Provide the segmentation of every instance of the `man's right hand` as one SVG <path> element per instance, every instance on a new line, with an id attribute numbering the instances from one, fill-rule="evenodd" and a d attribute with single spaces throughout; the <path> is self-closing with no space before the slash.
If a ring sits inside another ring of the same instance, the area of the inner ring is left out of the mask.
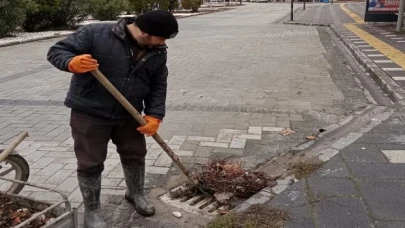
<path id="1" fill-rule="evenodd" d="M 88 72 L 94 70 L 98 68 L 98 65 L 97 60 L 93 59 L 91 55 L 87 54 L 82 54 L 84 55 L 80 55 L 76 56 L 69 62 L 68 67 L 69 71 L 73 73 L 83 73 Z"/>

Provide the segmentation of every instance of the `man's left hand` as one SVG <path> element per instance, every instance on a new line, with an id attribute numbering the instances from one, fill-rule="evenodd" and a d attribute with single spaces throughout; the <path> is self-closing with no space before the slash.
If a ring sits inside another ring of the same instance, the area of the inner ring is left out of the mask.
<path id="1" fill-rule="evenodd" d="M 150 116 L 144 116 L 144 118 L 147 122 L 147 124 L 143 126 L 138 127 L 137 130 L 141 132 L 143 134 L 148 135 L 146 136 L 151 136 L 157 133 L 161 120 L 158 119 L 154 117 Z"/>

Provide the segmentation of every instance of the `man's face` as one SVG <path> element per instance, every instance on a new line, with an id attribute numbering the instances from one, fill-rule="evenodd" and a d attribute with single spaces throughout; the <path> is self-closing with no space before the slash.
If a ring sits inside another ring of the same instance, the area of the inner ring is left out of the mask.
<path id="1" fill-rule="evenodd" d="M 151 48 L 156 47 L 154 46 L 164 45 L 166 40 L 165 38 L 156 36 L 152 36 L 148 34 L 144 33 L 142 33 L 142 37 L 141 42 L 138 43 L 142 46 L 143 46 Z"/>

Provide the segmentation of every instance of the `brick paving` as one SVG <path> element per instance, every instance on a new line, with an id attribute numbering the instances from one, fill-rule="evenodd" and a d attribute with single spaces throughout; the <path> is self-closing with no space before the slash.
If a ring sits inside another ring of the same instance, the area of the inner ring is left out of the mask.
<path id="1" fill-rule="evenodd" d="M 364 19 L 364 15 L 366 10 L 366 4 L 364 3 L 346 3 L 345 5 L 349 10 L 353 12 L 358 16 Z"/>
<path id="2" fill-rule="evenodd" d="M 311 3 L 307 3 L 306 10 L 301 10 L 297 12 L 294 16 L 294 21 L 302 23 L 325 24 L 334 24 L 351 23 L 356 22 L 350 17 L 341 9 L 340 4 L 336 3 L 332 5 L 327 3 L 318 3 L 313 6 Z M 353 4 L 346 4 L 350 7 L 348 8 L 353 7 L 358 8 L 362 6 L 356 3 L 352 5 Z M 286 19 L 290 21 L 290 18 Z"/>
<path id="3" fill-rule="evenodd" d="M 395 33 L 395 24 L 387 23 L 358 23 L 354 25 L 364 35 L 360 36 L 347 29 L 347 24 L 356 22 L 347 14 L 352 14 L 353 17 L 364 18 L 365 8 L 365 3 L 341 3 L 332 5 L 328 4 L 318 4 L 314 6 L 309 6 L 308 10 L 300 11 L 296 16 L 295 22 L 334 25 L 339 31 L 342 37 L 347 38 L 349 45 L 353 45 L 359 48 L 374 64 L 380 68 L 399 85 L 405 89 L 405 62 L 403 62 L 405 50 L 405 34 Z M 374 39 L 379 40 L 372 44 L 367 42 Z M 383 53 L 382 50 L 387 50 L 391 50 Z M 346 12 L 341 9 L 346 8 Z"/>

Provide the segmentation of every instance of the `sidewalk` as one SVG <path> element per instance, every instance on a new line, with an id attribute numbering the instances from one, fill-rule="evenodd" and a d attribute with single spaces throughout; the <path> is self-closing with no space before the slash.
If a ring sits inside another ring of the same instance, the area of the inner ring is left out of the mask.
<path id="1" fill-rule="evenodd" d="M 405 86 L 405 34 L 397 34 L 393 25 L 346 24 L 344 25 L 332 25 L 331 27 L 340 38 L 356 57 L 361 64 L 367 69 L 370 74 L 383 88 L 389 85 L 390 87 L 385 92 L 391 95 L 394 100 L 399 100 L 405 96 L 404 90 Z"/>
<path id="2" fill-rule="evenodd" d="M 285 210 L 289 213 L 290 218 L 285 227 L 290 228 L 294 227 L 311 228 L 311 227 L 330 228 L 357 227 L 401 228 L 405 227 L 405 124 L 405 114 L 402 110 L 390 116 L 387 120 L 370 130 L 338 153 L 314 173 L 290 186 L 265 205 Z"/>
<path id="3" fill-rule="evenodd" d="M 364 12 L 363 8 L 364 8 L 363 3 L 352 3 L 348 4 L 338 3 L 330 4 L 332 3 L 317 3 L 314 5 L 311 3 L 306 3 L 306 10 L 301 10 L 294 14 L 293 22 L 289 18 L 283 23 L 288 24 L 316 25 L 328 25 L 332 24 L 353 23 L 357 22 L 344 11 L 350 10 L 354 12 L 358 12 L 360 16 L 360 12 Z M 295 3 L 297 8 L 298 4 L 301 8 L 302 4 L 303 3 Z"/>
<path id="4" fill-rule="evenodd" d="M 365 3 L 337 3 L 335 4 L 318 4 L 314 6 L 309 5 L 306 10 L 299 11 L 296 15 L 294 21 L 285 20 L 283 24 L 316 25 L 332 27 L 331 28 L 360 63 L 375 81 L 395 102 L 405 97 L 405 34 L 395 33 L 395 23 L 391 24 L 387 23 L 364 23 Z"/>
<path id="5" fill-rule="evenodd" d="M 289 228 L 342 228 L 351 227 L 366 228 L 370 227 L 385 228 L 405 228 L 405 108 L 401 105 L 386 108 L 384 112 L 370 118 L 369 122 L 350 133 L 326 150 L 329 154 L 321 152 L 320 160 L 327 161 L 320 168 L 308 176 L 302 178 L 292 184 L 289 178 L 284 180 L 280 179 L 278 187 L 265 189 L 237 208 L 236 211 L 242 211 L 251 205 L 258 203 L 270 207 L 284 210 L 290 215 L 284 227 Z M 294 21 L 284 21 L 285 24 L 318 25 L 330 27 L 375 81 L 393 100 L 403 104 L 402 100 L 405 96 L 405 35 L 395 33 L 395 25 L 382 24 L 372 25 L 363 22 L 364 3 L 347 3 L 309 6 L 306 11 L 302 11 L 296 14 Z M 321 159 L 329 156 L 330 159 Z"/>

